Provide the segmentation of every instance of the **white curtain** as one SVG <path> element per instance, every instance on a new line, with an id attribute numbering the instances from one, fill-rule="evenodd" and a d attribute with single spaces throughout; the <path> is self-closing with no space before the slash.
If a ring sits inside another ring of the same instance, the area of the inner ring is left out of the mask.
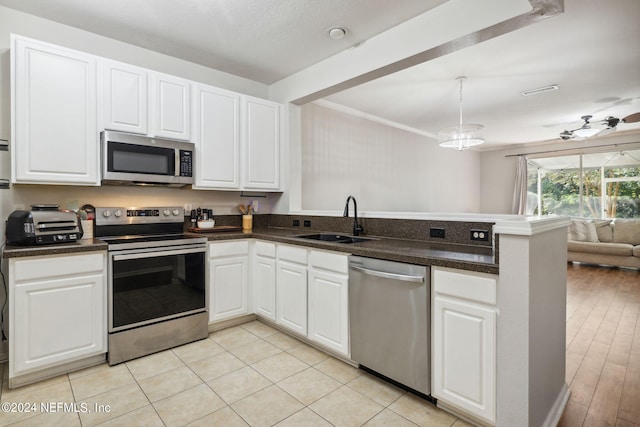
<path id="1" fill-rule="evenodd" d="M 516 170 L 515 183 L 512 207 L 512 214 L 525 215 L 527 206 L 527 157 L 524 155 L 520 155 L 516 157 Z"/>

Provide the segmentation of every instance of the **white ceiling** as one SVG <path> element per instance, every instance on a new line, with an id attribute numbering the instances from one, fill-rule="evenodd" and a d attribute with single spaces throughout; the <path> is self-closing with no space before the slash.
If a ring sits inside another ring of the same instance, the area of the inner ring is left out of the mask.
<path id="1" fill-rule="evenodd" d="M 580 116 L 591 113 L 596 121 L 610 115 L 621 117 L 640 111 L 640 0 L 564 0 L 565 12 L 501 36 L 327 97 L 326 101 L 411 128 L 434 137 L 440 128 L 456 124 L 458 119 L 458 84 L 454 78 L 461 75 L 468 77 L 464 85 L 464 122 L 485 124 L 486 147 L 556 139 L 564 129 L 575 129 L 582 124 Z M 2 5 L 267 84 L 278 81 L 434 8 L 448 0 L 110 0 L 0 0 Z M 520 91 L 558 83 L 560 90 L 524 98 Z M 348 32 L 341 41 L 330 40 L 326 31 L 333 26 L 344 26 Z M 618 125 L 619 132 L 640 129 L 640 123 Z"/>

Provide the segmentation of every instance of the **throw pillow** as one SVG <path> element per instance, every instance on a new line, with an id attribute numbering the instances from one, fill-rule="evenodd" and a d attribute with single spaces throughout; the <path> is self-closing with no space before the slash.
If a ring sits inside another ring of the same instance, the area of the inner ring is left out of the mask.
<path id="1" fill-rule="evenodd" d="M 597 243 L 599 242 L 597 233 L 595 225 L 593 221 L 589 220 L 573 219 L 571 224 L 569 227 L 569 240 L 589 242 Z"/>

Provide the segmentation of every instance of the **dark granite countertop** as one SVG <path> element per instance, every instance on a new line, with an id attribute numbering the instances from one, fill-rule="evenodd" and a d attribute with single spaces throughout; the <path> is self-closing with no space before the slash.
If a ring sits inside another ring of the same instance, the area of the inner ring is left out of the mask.
<path id="1" fill-rule="evenodd" d="M 49 255 L 66 254 L 86 252 L 97 251 L 107 251 L 107 243 L 97 239 L 85 239 L 70 243 L 63 243 L 47 245 L 31 246 L 6 245 L 3 252 L 3 258 L 12 258 L 36 256 Z"/>
<path id="2" fill-rule="evenodd" d="M 335 243 L 305 239 L 296 236 L 318 233 L 317 231 L 309 231 L 305 232 L 299 229 L 269 228 L 255 228 L 250 232 L 224 232 L 196 233 L 200 236 L 207 236 L 209 241 L 229 240 L 247 238 L 254 238 L 283 243 L 347 253 L 360 256 L 376 258 L 421 265 L 431 265 L 494 274 L 498 274 L 498 264 L 496 264 L 492 248 L 479 246 L 427 242 L 425 241 L 398 239 L 385 237 L 361 236 L 372 240 L 356 243 Z"/>
<path id="3" fill-rule="evenodd" d="M 223 232 L 197 233 L 201 237 L 207 237 L 209 241 L 230 240 L 248 238 L 253 238 L 314 248 L 347 253 L 360 256 L 376 258 L 421 265 L 431 265 L 494 274 L 498 274 L 498 266 L 495 262 L 492 248 L 488 247 L 455 244 L 437 243 L 384 237 L 362 236 L 371 240 L 351 244 L 327 242 L 305 239 L 296 236 L 316 233 L 317 231 L 304 232 L 300 229 L 268 228 L 257 228 L 249 232 Z M 3 257 L 8 258 L 61 254 L 66 254 L 107 250 L 107 244 L 97 239 L 88 239 L 70 243 L 26 247 L 22 246 L 7 245 L 4 250 Z"/>

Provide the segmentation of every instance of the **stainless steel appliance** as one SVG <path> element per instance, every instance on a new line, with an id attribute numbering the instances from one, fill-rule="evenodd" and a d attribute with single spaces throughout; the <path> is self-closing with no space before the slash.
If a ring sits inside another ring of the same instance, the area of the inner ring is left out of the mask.
<path id="1" fill-rule="evenodd" d="M 194 143 L 155 138 L 119 132 L 103 131 L 101 137 L 102 184 L 142 184 L 181 187 L 193 184 L 193 163 Z"/>
<path id="2" fill-rule="evenodd" d="M 354 256 L 349 256 L 349 314 L 350 324 L 351 358 L 365 368 L 397 382 L 426 396 L 430 394 L 430 283 L 428 267 Z"/>
<path id="3" fill-rule="evenodd" d="M 135 208 L 99 207 L 96 211 L 95 237 L 108 242 L 108 362 L 112 365 L 207 337 L 208 327 L 207 299 L 205 281 L 206 237 L 191 237 L 183 234 L 184 218 L 182 207 Z"/>
<path id="4" fill-rule="evenodd" d="M 24 245 L 34 245 L 71 242 L 75 241 L 81 238 L 83 234 L 78 216 L 75 212 L 67 210 L 59 210 L 59 205 L 32 205 L 32 211 L 17 210 L 11 213 L 7 219 L 6 230 L 7 241 L 9 244 Z"/>

